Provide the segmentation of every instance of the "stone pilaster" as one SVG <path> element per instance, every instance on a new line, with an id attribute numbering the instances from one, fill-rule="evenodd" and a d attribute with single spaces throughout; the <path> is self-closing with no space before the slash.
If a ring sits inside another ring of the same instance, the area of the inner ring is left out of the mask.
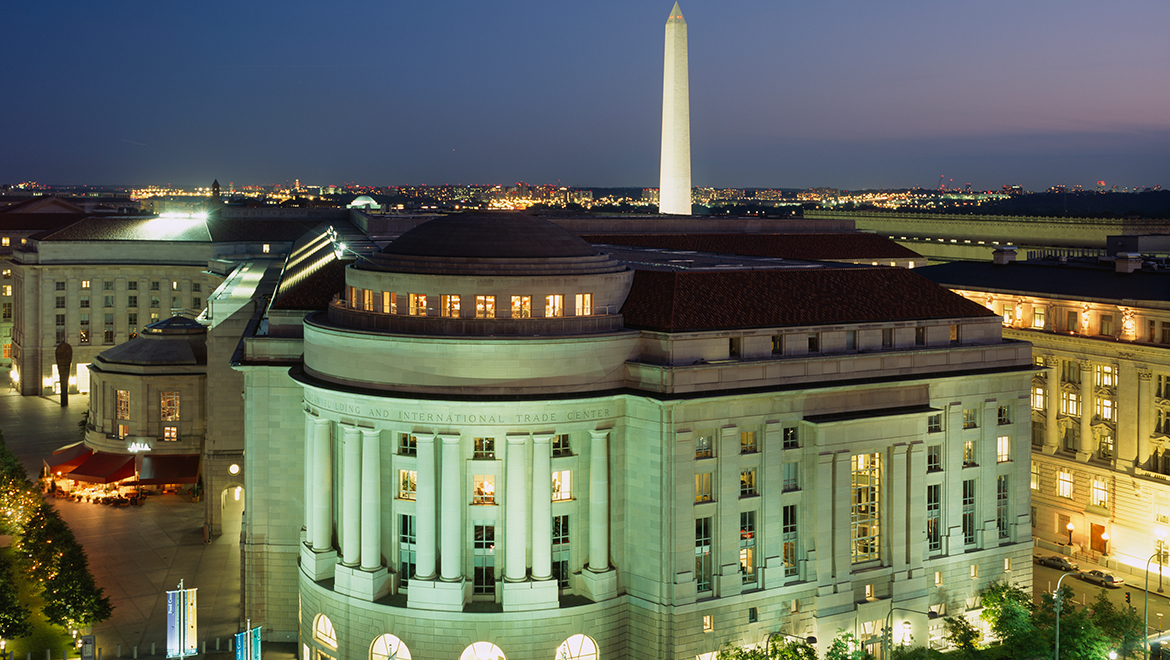
<path id="1" fill-rule="evenodd" d="M 1087 360 L 1079 360 L 1078 364 L 1080 372 L 1080 395 L 1081 401 L 1080 434 L 1076 457 L 1078 461 L 1087 462 L 1092 456 L 1095 450 L 1093 444 L 1092 421 L 1095 409 L 1095 392 L 1093 378 L 1092 364 Z"/>
<path id="2" fill-rule="evenodd" d="M 552 434 L 533 434 L 533 445 L 532 558 L 532 577 L 536 580 L 551 580 L 551 451 L 550 442 Z"/>
<path id="3" fill-rule="evenodd" d="M 460 456 L 460 435 L 441 435 L 442 451 L 442 486 L 441 504 L 442 512 L 441 521 L 442 529 L 440 550 L 441 580 L 449 582 L 457 582 L 463 579 L 462 555 L 463 551 L 462 516 L 463 502 L 462 474 Z"/>
<path id="4" fill-rule="evenodd" d="M 526 455 L 527 443 L 527 435 L 510 435 L 507 438 L 506 460 L 507 470 L 504 477 L 506 486 L 505 495 L 505 580 L 512 582 L 525 581 L 527 577 L 528 519 L 528 475 Z"/>
<path id="5" fill-rule="evenodd" d="M 416 580 L 433 580 L 436 576 L 437 509 L 438 475 L 436 463 L 435 435 L 427 433 L 415 434 L 417 457 L 416 524 Z"/>
<path id="6" fill-rule="evenodd" d="M 343 565 L 351 567 L 360 564 L 362 531 L 361 526 L 361 486 L 362 460 L 361 433 L 356 427 L 345 427 L 343 435 L 343 466 L 341 551 Z"/>

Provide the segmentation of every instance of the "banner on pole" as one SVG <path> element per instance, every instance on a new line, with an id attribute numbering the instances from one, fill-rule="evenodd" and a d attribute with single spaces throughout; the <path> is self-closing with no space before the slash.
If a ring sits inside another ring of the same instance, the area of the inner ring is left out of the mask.
<path id="1" fill-rule="evenodd" d="M 167 619 L 166 658 L 180 658 L 197 654 L 197 608 L 196 589 L 181 589 L 167 592 Z"/>
<path id="2" fill-rule="evenodd" d="M 261 649 L 260 626 L 235 634 L 236 642 L 236 660 L 261 660 Z"/>

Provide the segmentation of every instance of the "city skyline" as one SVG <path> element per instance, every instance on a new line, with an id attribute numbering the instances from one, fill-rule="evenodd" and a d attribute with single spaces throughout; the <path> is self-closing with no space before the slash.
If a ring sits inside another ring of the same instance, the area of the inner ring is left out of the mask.
<path id="1" fill-rule="evenodd" d="M 662 22 L 670 3 L 628 6 L 608 2 L 589 6 L 592 11 L 515 2 L 489 7 L 469 3 L 392 7 L 351 1 L 327 13 L 308 3 L 287 3 L 279 14 L 212 3 L 195 14 L 181 7 L 133 5 L 113 9 L 70 3 L 14 6 L 10 24 L 51 28 L 16 30 L 0 51 L 13 73 L 0 119 L 8 128 L 0 182 L 205 185 L 212 179 L 250 183 L 284 181 L 415 183 L 534 181 L 579 186 L 653 186 L 658 177 Z M 1133 2 L 1109 13 L 1087 2 L 983 6 L 981 12 L 909 1 L 890 6 L 783 7 L 747 1 L 730 8 L 696 0 L 681 6 L 690 26 L 692 175 L 695 186 L 880 188 L 953 186 L 992 189 L 1011 182 L 1036 191 L 1055 185 L 1155 186 L 1170 179 L 1170 91 L 1165 67 L 1170 51 L 1157 29 L 1170 14 L 1163 2 Z"/>

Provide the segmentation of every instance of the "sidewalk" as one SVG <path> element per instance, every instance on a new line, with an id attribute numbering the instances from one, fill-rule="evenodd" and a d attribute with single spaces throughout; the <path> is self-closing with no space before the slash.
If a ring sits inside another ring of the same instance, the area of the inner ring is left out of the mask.
<path id="1" fill-rule="evenodd" d="M 1055 555 L 1066 557 L 1078 565 L 1081 572 L 1092 570 L 1101 570 L 1124 579 L 1124 586 L 1120 589 L 1139 593 L 1145 591 L 1146 581 L 1146 573 L 1103 556 L 1104 562 L 1089 560 L 1063 553 L 1063 547 L 1039 541 L 1032 549 L 1033 561 L 1039 558 Z M 1150 598 L 1170 598 L 1170 566 L 1164 567 L 1162 575 L 1164 594 L 1158 594 L 1158 574 L 1156 566 L 1152 566 L 1149 574 Z M 1133 598 L 1140 598 L 1136 594 Z"/>

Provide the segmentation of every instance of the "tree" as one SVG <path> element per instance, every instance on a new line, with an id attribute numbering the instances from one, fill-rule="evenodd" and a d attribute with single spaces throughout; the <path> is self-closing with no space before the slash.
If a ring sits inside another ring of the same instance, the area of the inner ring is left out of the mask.
<path id="1" fill-rule="evenodd" d="M 840 630 L 831 643 L 825 654 L 825 660 L 871 660 L 871 656 L 853 633 Z"/>
<path id="2" fill-rule="evenodd" d="M 12 564 L 7 553 L 1 553 L 0 558 L 0 638 L 7 639 L 15 639 L 29 635 L 32 631 L 32 626 L 30 620 L 30 611 L 20 601 Z"/>
<path id="3" fill-rule="evenodd" d="M 716 656 L 716 660 L 817 660 L 816 649 L 802 641 L 788 640 L 782 641 L 772 636 L 764 646 L 749 648 L 740 647 L 729 644 L 720 649 Z"/>
<path id="4" fill-rule="evenodd" d="M 980 617 L 987 622 L 993 634 L 1000 639 L 1003 644 L 1012 648 L 1016 657 L 1037 657 L 1045 653 L 1046 646 L 1034 620 L 1035 606 L 1029 594 L 1021 588 L 1006 582 L 994 582 L 981 595 L 982 610 Z"/>
<path id="5" fill-rule="evenodd" d="M 63 551 L 57 574 L 45 583 L 43 612 L 49 622 L 67 627 L 87 626 L 106 620 L 111 616 L 113 607 L 101 588 L 97 586 L 88 568 L 88 562 L 84 551 L 79 544 L 73 543 Z"/>
<path id="6" fill-rule="evenodd" d="M 1103 588 L 1089 607 L 1089 615 L 1093 623 L 1109 641 L 1111 648 L 1117 652 L 1120 657 L 1139 657 L 1143 655 L 1143 638 L 1142 631 L 1144 623 L 1135 610 L 1128 607 L 1118 609 L 1109 598 L 1106 592 Z"/>
<path id="7" fill-rule="evenodd" d="M 977 649 L 976 641 L 980 638 L 980 633 L 966 617 L 962 615 L 945 618 L 945 637 L 950 644 L 958 649 L 962 657 L 973 658 Z"/>

